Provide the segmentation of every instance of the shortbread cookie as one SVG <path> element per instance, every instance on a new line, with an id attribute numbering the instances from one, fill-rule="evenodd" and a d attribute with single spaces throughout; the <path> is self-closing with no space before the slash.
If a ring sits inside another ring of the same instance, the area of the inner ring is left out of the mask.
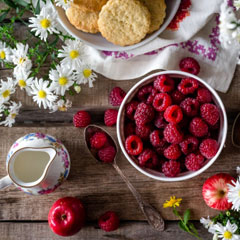
<path id="1" fill-rule="evenodd" d="M 78 8 L 77 9 L 74 5 L 70 5 L 72 6 L 66 10 L 66 15 L 68 18 L 71 24 L 75 26 L 78 29 L 85 32 L 91 33 L 95 33 L 99 32 L 98 27 L 98 22 L 97 24 L 99 12 L 94 12 L 82 10 Z"/>
<path id="2" fill-rule="evenodd" d="M 78 7 L 83 10 L 96 12 L 100 12 L 102 8 L 107 2 L 109 0 L 74 0 L 74 3 L 73 4 L 77 7 Z"/>
<path id="3" fill-rule="evenodd" d="M 151 16 L 151 22 L 150 29 L 148 33 L 151 33 L 159 29 L 163 22 L 166 15 L 166 5 L 164 0 L 140 0 L 140 2 L 141 2 L 147 7 L 150 12 Z"/>
<path id="4" fill-rule="evenodd" d="M 147 8 L 141 3 L 137 0 L 109 0 L 106 5 L 104 5 L 99 15 L 98 26 L 101 33 L 103 37 L 104 37 L 109 41 L 113 43 L 121 46 L 132 45 L 141 41 L 146 35 L 149 30 L 151 22 L 151 17 L 149 12 Z"/>

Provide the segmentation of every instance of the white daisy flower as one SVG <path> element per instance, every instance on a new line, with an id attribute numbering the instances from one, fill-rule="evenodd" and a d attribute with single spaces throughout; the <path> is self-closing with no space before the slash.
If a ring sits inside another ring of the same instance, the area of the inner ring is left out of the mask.
<path id="1" fill-rule="evenodd" d="M 59 51 L 58 57 L 63 59 L 61 62 L 62 65 L 67 66 L 72 69 L 76 70 L 81 67 L 82 63 L 82 59 L 85 55 L 85 48 L 83 44 L 83 43 L 78 40 L 68 40 L 64 43 L 67 45 L 63 46 L 63 49 Z"/>
<path id="2" fill-rule="evenodd" d="M 73 0 L 55 0 L 56 6 L 62 7 L 65 11 L 66 10 L 69 8 L 71 2 L 73 2 Z"/>
<path id="3" fill-rule="evenodd" d="M 59 32 L 57 29 L 57 23 L 58 25 L 57 18 L 57 12 L 48 4 L 43 6 L 41 11 L 40 14 L 36 15 L 35 17 L 31 17 L 29 20 L 30 23 L 29 27 L 32 28 L 31 31 L 35 32 L 35 35 L 40 37 L 40 39 L 46 41 L 48 36 L 48 34 L 59 33 Z"/>
<path id="4" fill-rule="evenodd" d="M 15 78 L 15 84 L 19 86 L 21 90 L 26 90 L 27 94 L 30 96 L 31 89 L 30 85 L 31 86 L 33 79 L 33 77 L 29 77 L 29 76 L 31 73 L 30 71 L 26 72 L 27 71 L 18 71 L 17 73 L 16 71 Z"/>
<path id="5" fill-rule="evenodd" d="M 214 234 L 213 239 L 214 240 L 218 240 L 218 234 Z"/>
<path id="6" fill-rule="evenodd" d="M 55 103 L 53 104 L 51 113 L 58 111 L 62 111 L 64 112 L 68 110 L 68 108 L 71 108 L 72 106 L 72 102 L 69 100 L 63 101 L 65 100 L 61 99 L 59 100 Z"/>
<path id="7" fill-rule="evenodd" d="M 237 181 L 232 181 L 232 184 L 228 184 L 228 202 L 232 203 L 232 209 L 238 211 L 240 210 L 240 184 L 239 180 L 240 182 L 240 176 Z"/>
<path id="8" fill-rule="evenodd" d="M 8 47 L 7 47 L 5 42 L 0 41 L 0 60 L 6 61 L 9 62 L 12 60 L 11 55 L 11 49 Z"/>
<path id="9" fill-rule="evenodd" d="M 12 78 L 8 78 L 8 81 L 5 81 L 1 80 L 0 89 L 0 104 L 6 103 L 10 98 L 10 95 L 14 93 L 15 91 L 15 87 L 14 80 Z"/>
<path id="10" fill-rule="evenodd" d="M 203 216 L 200 220 L 200 224 L 201 222 L 205 228 L 209 230 L 208 231 L 211 233 L 214 233 L 214 231 L 212 231 L 211 227 L 212 227 L 214 223 L 209 217 L 208 215 L 208 218 L 203 218 Z"/>
<path id="11" fill-rule="evenodd" d="M 234 6 L 234 8 L 235 6 L 238 11 L 240 8 L 240 0 L 234 0 L 233 4 Z"/>
<path id="12" fill-rule="evenodd" d="M 77 84 L 86 84 L 88 83 L 90 88 L 94 87 L 93 86 L 93 82 L 96 81 L 97 76 L 93 71 L 88 65 L 84 65 L 82 66 L 81 67 L 81 68 L 77 70 L 77 78 L 76 80 Z"/>
<path id="13" fill-rule="evenodd" d="M 3 115 L 4 111 L 4 105 L 2 104 L 0 104 L 0 120 Z"/>
<path id="14" fill-rule="evenodd" d="M 58 95 L 62 95 L 63 97 L 65 93 L 74 83 L 74 81 L 76 77 L 72 70 L 71 70 L 67 68 L 62 65 L 57 65 L 56 68 L 56 70 L 52 69 L 51 70 L 49 74 L 49 79 L 52 80 L 51 86 L 54 90 L 54 92 Z"/>
<path id="15" fill-rule="evenodd" d="M 34 103 L 35 101 L 41 109 L 42 104 L 45 110 L 46 109 L 48 108 L 51 109 L 54 102 L 56 101 L 57 97 L 57 96 L 53 94 L 52 90 L 53 89 L 47 86 L 50 84 L 49 81 L 45 81 L 41 78 L 40 80 L 36 79 L 34 80 L 32 85 L 31 86 L 32 90 L 31 93 L 33 96 Z"/>
<path id="16" fill-rule="evenodd" d="M 20 108 L 22 107 L 22 103 L 20 101 L 18 104 L 15 102 L 11 101 L 11 104 L 8 110 L 9 114 L 4 121 L 0 122 L 0 125 L 9 126 L 7 127 L 12 127 L 12 126 L 15 122 L 16 117 L 19 113 Z"/>

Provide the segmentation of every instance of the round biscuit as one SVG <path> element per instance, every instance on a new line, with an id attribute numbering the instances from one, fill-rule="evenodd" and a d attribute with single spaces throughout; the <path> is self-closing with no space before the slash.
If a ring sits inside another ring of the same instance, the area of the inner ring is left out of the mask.
<path id="1" fill-rule="evenodd" d="M 73 5 L 80 8 L 81 9 L 86 11 L 99 12 L 101 11 L 102 7 L 106 4 L 108 0 L 74 0 Z"/>

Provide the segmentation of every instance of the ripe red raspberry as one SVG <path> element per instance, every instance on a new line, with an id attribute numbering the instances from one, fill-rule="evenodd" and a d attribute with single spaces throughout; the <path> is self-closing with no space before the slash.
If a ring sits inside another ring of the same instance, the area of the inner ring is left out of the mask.
<path id="1" fill-rule="evenodd" d="M 163 131 L 161 130 L 154 130 L 150 135 L 150 141 L 153 146 L 157 148 L 165 145 L 166 141 L 164 138 L 163 133 Z"/>
<path id="2" fill-rule="evenodd" d="M 186 156 L 185 160 L 185 164 L 186 168 L 190 171 L 195 171 L 199 170 L 202 166 L 204 162 L 204 157 L 199 153 L 192 153 L 187 156 Z"/>
<path id="3" fill-rule="evenodd" d="M 138 99 L 143 102 L 146 102 L 150 94 L 152 93 L 153 87 L 152 85 L 147 85 L 142 87 L 141 87 L 138 92 L 137 95 Z"/>
<path id="4" fill-rule="evenodd" d="M 162 112 L 158 112 L 155 117 L 154 121 L 154 125 L 158 128 L 160 128 L 164 129 L 167 125 L 167 123 L 164 118 L 164 113 Z"/>
<path id="5" fill-rule="evenodd" d="M 164 150 L 169 146 L 169 142 L 168 144 L 166 140 L 164 144 L 164 145 L 153 149 L 157 152 L 158 155 L 163 156 Z"/>
<path id="6" fill-rule="evenodd" d="M 177 160 L 181 155 L 181 151 L 178 145 L 177 144 L 173 144 L 171 145 L 167 148 L 164 151 L 164 156 L 168 159 L 173 160 Z"/>
<path id="7" fill-rule="evenodd" d="M 180 106 L 185 114 L 190 117 L 194 117 L 194 116 L 198 115 L 199 109 L 199 102 L 195 99 L 191 98 L 187 98 L 181 102 Z"/>
<path id="8" fill-rule="evenodd" d="M 198 88 L 198 84 L 197 80 L 196 80 L 192 78 L 184 78 L 184 80 L 183 78 L 178 86 L 178 90 L 183 94 L 186 95 L 194 93 L 197 88 Z"/>
<path id="9" fill-rule="evenodd" d="M 208 89 L 204 88 L 200 88 L 199 90 L 198 88 L 197 95 L 197 100 L 201 103 L 210 103 L 212 100 L 212 95 L 210 91 Z"/>
<path id="10" fill-rule="evenodd" d="M 101 148 L 106 144 L 107 140 L 107 135 L 103 132 L 96 132 L 90 139 L 90 143 L 92 148 L 99 149 Z"/>
<path id="11" fill-rule="evenodd" d="M 174 177 L 178 174 L 180 173 L 180 163 L 174 160 L 169 160 L 171 161 L 166 161 L 162 166 L 162 172 L 163 172 L 165 176 L 170 177 Z"/>
<path id="12" fill-rule="evenodd" d="M 137 126 L 141 126 L 152 121 L 154 119 L 154 115 L 155 113 L 153 107 L 144 103 L 139 103 L 141 104 L 138 104 L 134 117 L 135 121 Z"/>
<path id="13" fill-rule="evenodd" d="M 116 150 L 115 147 L 111 146 L 106 146 L 108 147 L 101 148 L 98 152 L 98 156 L 100 160 L 106 163 L 110 163 L 113 162 L 116 154 Z"/>
<path id="14" fill-rule="evenodd" d="M 171 94 L 171 96 L 173 103 L 178 104 L 179 104 L 185 99 L 185 95 L 183 95 L 180 91 L 176 90 Z"/>
<path id="15" fill-rule="evenodd" d="M 125 148 L 128 153 L 128 154 L 133 155 L 139 155 L 143 150 L 143 145 L 142 141 L 138 136 L 134 135 L 129 135 L 131 136 L 128 136 L 125 142 Z"/>
<path id="16" fill-rule="evenodd" d="M 220 116 L 219 111 L 219 109 L 214 104 L 206 103 L 207 104 L 203 104 L 200 109 L 201 115 L 202 118 L 210 125 L 215 125 L 218 121 Z"/>
<path id="17" fill-rule="evenodd" d="M 138 158 L 139 164 L 141 167 L 145 167 L 148 168 L 153 169 L 157 167 L 159 162 L 158 159 L 157 155 L 153 150 L 149 149 L 145 149 L 139 156 Z"/>
<path id="18" fill-rule="evenodd" d="M 115 230 L 118 229 L 119 225 L 119 221 L 120 222 L 118 217 L 116 213 L 112 211 L 109 211 L 107 212 L 101 216 L 100 217 L 98 221 L 98 224 L 101 229 L 107 232 L 110 232 Z"/>
<path id="19" fill-rule="evenodd" d="M 179 144 L 182 152 L 186 155 L 190 154 L 191 153 L 196 151 L 198 147 L 199 143 L 198 139 L 196 137 L 192 136 L 187 136 L 184 141 L 183 141 Z"/>
<path id="20" fill-rule="evenodd" d="M 89 113 L 85 111 L 79 111 L 74 115 L 73 120 L 74 126 L 80 128 L 85 127 L 91 123 L 91 117 Z"/>
<path id="21" fill-rule="evenodd" d="M 180 61 L 180 62 L 179 66 L 182 71 L 190 73 L 196 75 L 200 72 L 200 66 L 197 61 L 194 58 L 188 57 L 185 58 Z"/>
<path id="22" fill-rule="evenodd" d="M 147 125 L 142 125 L 136 126 L 136 127 L 135 131 L 137 136 L 138 136 L 142 139 L 144 140 L 148 140 L 149 138 L 150 132 L 151 134 L 151 129 L 150 125 L 149 125 L 145 124 Z"/>
<path id="23" fill-rule="evenodd" d="M 118 110 L 113 109 L 109 109 L 105 111 L 104 116 L 104 122 L 106 126 L 112 126 L 116 124 L 117 120 Z"/>
<path id="24" fill-rule="evenodd" d="M 109 98 L 109 100 L 111 105 L 114 106 L 120 106 L 126 94 L 124 90 L 123 90 L 119 87 L 115 87 L 115 89 L 114 87 L 110 93 Z"/>
<path id="25" fill-rule="evenodd" d="M 170 77 L 167 75 L 159 75 L 161 76 L 157 76 L 155 81 L 154 82 L 154 88 L 163 93 L 170 92 L 174 89 L 174 80 Z"/>
<path id="26" fill-rule="evenodd" d="M 153 101 L 153 107 L 158 111 L 165 111 L 167 107 L 171 105 L 172 103 L 171 97 L 166 93 L 160 93 L 156 95 Z"/>
<path id="27" fill-rule="evenodd" d="M 128 122 L 130 123 L 127 123 L 124 129 L 125 137 L 129 137 L 127 136 L 131 135 L 135 134 L 135 129 L 136 127 L 134 123 L 132 122 Z"/>
<path id="28" fill-rule="evenodd" d="M 201 143 L 199 148 L 202 155 L 208 159 L 209 159 L 213 158 L 216 154 L 218 150 L 219 146 L 217 141 L 213 139 L 208 138 L 208 139 L 203 140 L 202 143 Z"/>
<path id="29" fill-rule="evenodd" d="M 164 115 L 165 120 L 168 122 L 176 124 L 180 122 L 183 118 L 183 114 L 181 109 L 180 107 L 176 105 L 171 105 L 173 106 L 170 106 L 165 110 Z"/>
<path id="30" fill-rule="evenodd" d="M 208 133 L 208 126 L 201 118 L 197 117 L 193 118 L 190 124 L 189 129 L 190 133 L 197 137 L 203 137 L 207 135 Z"/>
<path id="31" fill-rule="evenodd" d="M 147 99 L 146 103 L 150 105 L 150 103 L 151 105 L 155 97 L 158 93 L 158 91 L 157 90 L 153 88 L 151 93 L 149 95 Z"/>
<path id="32" fill-rule="evenodd" d="M 178 143 L 182 142 L 183 138 L 183 134 L 178 125 L 176 124 L 169 123 L 164 130 L 164 138 L 165 138 L 167 142 L 174 144 L 180 144 Z"/>
<path id="33" fill-rule="evenodd" d="M 134 115 L 136 110 L 139 103 L 139 102 L 132 100 L 134 101 L 132 101 L 128 103 L 127 103 L 125 108 L 126 114 L 129 119 L 134 120 Z"/>

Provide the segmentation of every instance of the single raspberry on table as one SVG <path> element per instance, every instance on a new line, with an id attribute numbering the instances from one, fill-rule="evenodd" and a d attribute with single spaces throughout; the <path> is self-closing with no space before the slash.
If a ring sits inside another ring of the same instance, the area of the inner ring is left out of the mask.
<path id="1" fill-rule="evenodd" d="M 217 124 L 218 121 L 220 117 L 219 110 L 216 105 L 208 103 L 204 104 L 203 104 L 200 109 L 201 115 L 201 116 L 209 125 L 213 125 Z"/>
<path id="2" fill-rule="evenodd" d="M 150 103 L 151 105 L 155 97 L 158 93 L 158 91 L 157 90 L 153 88 L 151 93 L 149 95 L 147 99 L 146 103 L 150 105 Z"/>
<path id="3" fill-rule="evenodd" d="M 180 122 L 183 118 L 183 114 L 181 109 L 180 107 L 176 105 L 171 105 L 173 106 L 170 106 L 165 110 L 164 115 L 165 120 L 168 122 L 176 124 Z"/>
<path id="4" fill-rule="evenodd" d="M 192 94 L 193 94 L 198 87 L 198 83 L 197 80 L 196 80 L 192 78 L 183 78 L 179 84 L 178 87 L 178 89 L 181 93 L 185 95 Z"/>
<path id="5" fill-rule="evenodd" d="M 152 93 L 153 87 L 152 85 L 147 85 L 142 87 L 141 87 L 138 92 L 137 95 L 138 99 L 141 101 L 146 102 L 150 94 Z"/>
<path id="6" fill-rule="evenodd" d="M 145 167 L 148 168 L 153 169 L 157 167 L 159 162 L 157 154 L 151 149 L 145 149 L 138 157 L 139 164 L 141 167 Z"/>
<path id="7" fill-rule="evenodd" d="M 153 146 L 157 148 L 165 145 L 166 141 L 164 138 L 163 133 L 163 131 L 161 130 L 154 130 L 150 135 L 150 141 Z"/>
<path id="8" fill-rule="evenodd" d="M 115 147 L 111 146 L 106 146 L 108 147 L 101 148 L 98 152 L 98 156 L 100 160 L 106 163 L 110 163 L 113 162 L 116 154 L 116 150 Z"/>
<path id="9" fill-rule="evenodd" d="M 164 118 L 164 113 L 162 112 L 158 112 L 155 117 L 154 122 L 155 127 L 162 129 L 164 129 L 167 125 L 167 123 Z"/>
<path id="10" fill-rule="evenodd" d="M 187 155 L 185 159 L 185 164 L 186 168 L 190 171 L 195 171 L 199 170 L 202 166 L 204 162 L 204 157 L 199 153 L 192 153 L 188 155 Z"/>
<path id="11" fill-rule="evenodd" d="M 208 139 L 203 140 L 201 144 L 200 145 L 199 149 L 202 155 L 208 159 L 209 159 L 213 158 L 216 154 L 218 150 L 219 146 L 217 141 L 213 139 L 208 138 Z"/>
<path id="12" fill-rule="evenodd" d="M 134 101 L 134 100 L 126 104 L 125 110 L 126 114 L 129 119 L 134 120 L 134 115 L 136 110 L 139 103 L 138 101 Z"/>
<path id="13" fill-rule="evenodd" d="M 74 126 L 80 128 L 88 126 L 91 122 L 91 117 L 89 113 L 85 111 L 79 111 L 74 115 L 73 120 Z"/>
<path id="14" fill-rule="evenodd" d="M 185 57 L 187 58 L 182 59 L 179 64 L 180 70 L 182 70 L 182 71 L 190 73 L 194 75 L 198 75 L 200 71 L 200 66 L 198 62 L 193 58 L 189 57 Z"/>
<path id="15" fill-rule="evenodd" d="M 124 133 L 126 138 L 127 137 L 130 135 L 136 134 L 135 133 L 135 129 L 136 127 L 134 123 L 132 122 L 130 122 L 126 124 L 124 128 Z"/>
<path id="16" fill-rule="evenodd" d="M 197 95 L 197 100 L 201 103 L 210 103 L 212 100 L 212 95 L 210 91 L 208 89 L 204 88 L 200 88 L 199 90 L 198 88 Z"/>
<path id="17" fill-rule="evenodd" d="M 203 137 L 207 135 L 208 133 L 208 126 L 203 119 L 199 118 L 200 117 L 196 117 L 194 118 L 193 118 L 190 124 L 189 129 L 190 133 L 197 137 Z"/>
<path id="18" fill-rule="evenodd" d="M 126 95 L 125 91 L 123 90 L 119 87 L 115 87 L 115 89 L 114 87 L 110 93 L 109 98 L 109 100 L 111 105 L 114 106 L 120 106 L 123 100 Z"/>
<path id="19" fill-rule="evenodd" d="M 112 211 L 109 211 L 107 212 L 101 216 L 100 217 L 98 221 L 98 224 L 101 229 L 107 232 L 110 232 L 115 230 L 118 229 L 119 225 L 120 222 L 118 217 L 116 213 Z"/>
<path id="20" fill-rule="evenodd" d="M 190 117 L 194 117 L 194 116 L 198 115 L 200 105 L 199 104 L 198 100 L 197 100 L 193 98 L 187 98 L 181 102 L 180 106 L 185 114 Z"/>
<path id="21" fill-rule="evenodd" d="M 140 137 L 139 137 L 135 135 L 131 135 L 129 136 L 128 136 L 125 142 L 125 148 L 128 153 L 128 154 L 133 155 L 139 155 L 143 150 L 143 143 Z"/>
<path id="22" fill-rule="evenodd" d="M 164 151 L 164 156 L 168 159 L 172 160 L 176 160 L 181 156 L 181 152 L 180 148 L 177 144 L 173 144 L 171 145 L 167 148 Z"/>
<path id="23" fill-rule="evenodd" d="M 165 111 L 167 107 L 171 105 L 172 103 L 171 97 L 166 93 L 160 93 L 156 95 L 153 101 L 153 104 L 152 104 L 154 108 L 158 111 Z"/>
<path id="24" fill-rule="evenodd" d="M 165 176 L 170 177 L 174 177 L 178 174 L 180 173 L 180 164 L 179 162 L 174 160 L 169 160 L 171 161 L 167 161 L 163 163 L 162 168 L 162 172 L 163 172 Z"/>
<path id="25" fill-rule="evenodd" d="M 176 124 L 169 123 L 164 130 L 164 138 L 165 138 L 167 142 L 174 144 L 178 144 L 183 141 L 183 138 L 184 136 L 179 126 Z"/>
<path id="26" fill-rule="evenodd" d="M 179 145 L 181 149 L 182 152 L 186 155 L 190 154 L 191 153 L 196 151 L 198 147 L 199 143 L 199 141 L 196 137 L 192 136 L 187 136 Z"/>
<path id="27" fill-rule="evenodd" d="M 151 126 L 147 124 L 143 125 L 136 126 L 135 132 L 137 136 L 138 136 L 142 139 L 144 140 L 148 140 L 151 132 Z"/>
<path id="28" fill-rule="evenodd" d="M 154 88 L 163 93 L 171 92 L 174 88 L 174 80 L 170 77 L 167 75 L 159 75 L 161 76 L 157 76 L 155 81 L 154 82 Z"/>
<path id="29" fill-rule="evenodd" d="M 113 109 L 109 109 L 105 111 L 104 116 L 104 122 L 106 126 L 111 126 L 115 125 L 117 121 L 118 111 L 118 110 Z"/>
<path id="30" fill-rule="evenodd" d="M 175 90 L 176 91 L 172 92 L 171 96 L 173 103 L 178 104 L 179 104 L 185 99 L 185 95 L 180 92 L 181 91 Z"/>
<path id="31" fill-rule="evenodd" d="M 92 148 L 99 149 L 101 148 L 106 144 L 107 140 L 107 135 L 103 132 L 96 132 L 90 139 L 90 143 Z"/>
<path id="32" fill-rule="evenodd" d="M 154 118 L 155 112 L 152 106 L 146 104 L 142 102 L 143 103 L 138 104 L 137 108 L 134 115 L 134 118 L 137 126 L 141 126 L 152 121 Z"/>

